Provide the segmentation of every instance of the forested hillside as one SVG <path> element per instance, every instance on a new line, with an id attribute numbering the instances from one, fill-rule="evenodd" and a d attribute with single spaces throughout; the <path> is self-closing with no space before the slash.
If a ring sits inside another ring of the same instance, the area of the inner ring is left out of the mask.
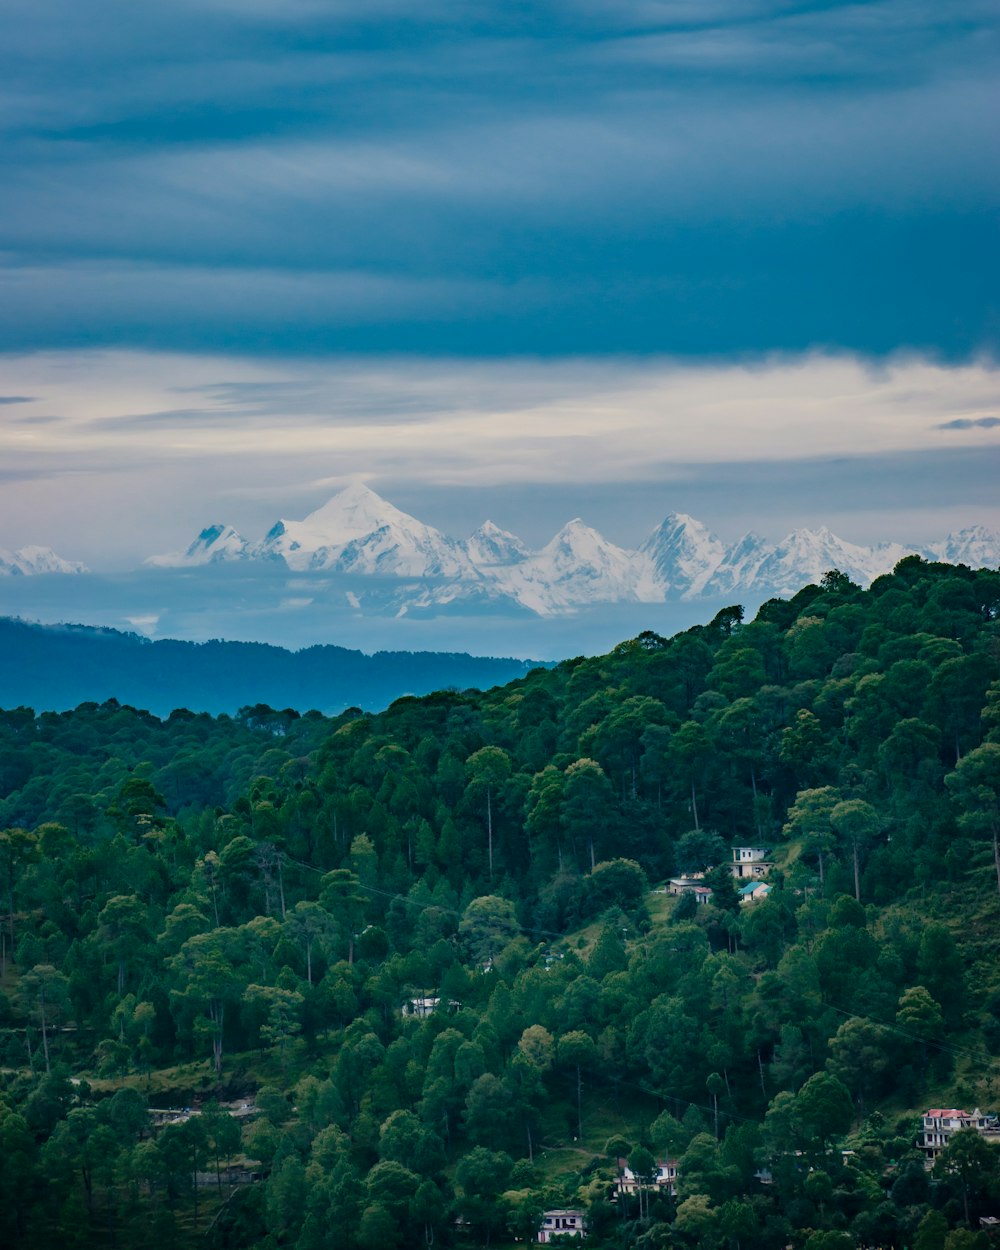
<path id="1" fill-rule="evenodd" d="M 927 1107 L 1000 1110 L 1000 574 L 911 559 L 863 591 L 836 573 L 744 621 L 738 607 L 669 640 L 647 632 L 603 657 L 571 660 L 494 690 L 400 699 L 380 715 L 301 716 L 256 705 L 229 719 L 178 711 L 165 720 L 113 703 L 37 715 L 24 707 L 0 714 L 0 1063 L 0 1243 L 24 1248 L 161 1246 L 306 1250 L 508 1245 L 534 1236 L 546 1208 L 582 1212 L 592 1247 L 959 1250 L 989 1244 L 979 1217 L 1000 1214 L 1000 1149 L 972 1129 L 956 1135 L 926 1170 L 918 1117 Z M 770 849 L 769 896 L 742 904 L 729 868 L 733 845 Z M 711 901 L 661 888 L 680 873 L 701 881 Z M 677 1165 L 676 1194 L 653 1182 L 658 1160 Z"/>
<path id="2" fill-rule="evenodd" d="M 372 654 L 333 645 L 310 646 L 294 651 L 268 644 L 216 640 L 200 643 L 171 639 L 152 640 L 133 633 L 76 625 L 43 625 L 0 616 L 0 651 L 6 660 L 0 673 L 0 706 L 32 705 L 36 710 L 65 710 L 85 701 L 105 702 L 109 697 L 164 715 L 179 707 L 216 714 L 233 714 L 243 705 L 264 703 L 305 712 L 313 708 L 332 715 L 354 706 L 378 711 L 403 694 L 423 694 L 442 688 L 489 687 L 521 676 L 533 666 L 518 659 L 474 656 L 459 652 L 378 651 Z"/>

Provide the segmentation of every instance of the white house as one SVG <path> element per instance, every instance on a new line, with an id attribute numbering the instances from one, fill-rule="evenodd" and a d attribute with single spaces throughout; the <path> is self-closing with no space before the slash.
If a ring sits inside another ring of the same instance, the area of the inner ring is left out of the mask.
<path id="1" fill-rule="evenodd" d="M 697 903 L 702 904 L 708 903 L 712 896 L 712 890 L 704 885 L 704 874 L 693 874 L 686 877 L 671 878 L 669 882 L 668 891 L 671 895 L 677 896 L 687 893 L 692 893 Z"/>
<path id="2" fill-rule="evenodd" d="M 916 1144 L 927 1153 L 927 1161 L 929 1166 L 947 1144 L 953 1134 L 965 1129 L 973 1129 L 989 1140 L 1000 1143 L 1000 1123 L 996 1114 L 984 1114 L 977 1107 L 972 1113 L 953 1108 L 949 1109 L 929 1109 L 923 1114 L 922 1139 Z"/>
<path id="3" fill-rule="evenodd" d="M 734 878 L 740 879 L 765 877 L 774 866 L 774 861 L 770 858 L 771 848 L 748 846 L 733 846 L 732 851 L 732 861 L 729 867 Z"/>
<path id="4" fill-rule="evenodd" d="M 425 1018 L 433 1014 L 440 1002 L 439 997 L 426 996 L 409 999 L 402 1007 L 403 1015 L 421 1018 Z"/>
<path id="5" fill-rule="evenodd" d="M 544 1212 L 541 1226 L 537 1233 L 537 1241 L 542 1244 L 548 1244 L 554 1236 L 573 1236 L 582 1238 L 586 1236 L 586 1224 L 583 1209 L 552 1209 Z"/>
<path id="6" fill-rule="evenodd" d="M 664 1159 L 656 1161 L 656 1171 L 652 1181 L 653 1186 L 664 1190 L 672 1196 L 676 1196 L 678 1169 L 676 1160 Z M 634 1193 L 639 1187 L 639 1179 L 628 1166 L 626 1159 L 620 1157 L 617 1161 L 619 1172 L 619 1176 L 616 1186 L 618 1193 Z"/>

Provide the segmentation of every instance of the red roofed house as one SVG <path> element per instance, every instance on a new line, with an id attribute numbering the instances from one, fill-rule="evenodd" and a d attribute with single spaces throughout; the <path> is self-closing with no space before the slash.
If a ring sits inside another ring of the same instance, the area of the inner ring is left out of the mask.
<path id="1" fill-rule="evenodd" d="M 929 1165 L 944 1148 L 953 1134 L 965 1129 L 973 1129 L 985 1137 L 994 1141 L 1000 1140 L 1000 1124 L 996 1115 L 984 1114 L 977 1107 L 972 1113 L 955 1108 L 949 1109 L 928 1109 L 923 1116 L 923 1137 L 918 1146 L 927 1152 Z"/>

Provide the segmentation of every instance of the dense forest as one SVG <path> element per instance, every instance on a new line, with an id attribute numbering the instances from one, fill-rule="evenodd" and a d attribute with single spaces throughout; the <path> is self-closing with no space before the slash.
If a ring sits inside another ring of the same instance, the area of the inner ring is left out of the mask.
<path id="1" fill-rule="evenodd" d="M 294 651 L 268 644 L 216 640 L 200 643 L 171 639 L 156 640 L 108 628 L 77 625 L 46 625 L 0 616 L 0 650 L 6 661 L 0 673 L 0 706 L 30 705 L 37 710 L 64 710 L 85 701 L 103 702 L 110 697 L 164 715 L 177 707 L 229 715 L 245 704 L 263 704 L 336 714 L 355 704 L 377 711 L 404 694 L 425 694 L 443 688 L 488 687 L 515 679 L 534 666 L 519 659 L 474 656 L 459 652 L 379 651 L 371 654 L 335 645 L 315 645 Z"/>
<path id="2" fill-rule="evenodd" d="M 1000 1213 L 1000 1149 L 972 1128 L 955 1134 L 932 1163 L 917 1146 L 924 1109 L 1000 1106 L 1000 574 L 909 559 L 864 591 L 836 572 L 745 621 L 738 606 L 670 639 L 647 632 L 604 655 L 533 670 L 504 688 L 401 698 L 381 714 L 301 715 L 256 704 L 229 718 L 176 710 L 165 720 L 113 701 L 61 713 L 0 712 L 0 1243 L 14 1247 L 207 1247 L 211 1250 L 384 1250 L 428 1246 L 505 1246 L 534 1238 L 546 1210 L 582 1212 L 591 1247 L 962 1250 L 991 1244 L 979 1220 Z M 733 845 L 770 850 L 769 895 L 743 903 L 730 869 Z M 683 874 L 712 893 L 670 895 L 663 884 Z M 676 1165 L 676 1187 L 654 1183 L 660 1160 Z"/>

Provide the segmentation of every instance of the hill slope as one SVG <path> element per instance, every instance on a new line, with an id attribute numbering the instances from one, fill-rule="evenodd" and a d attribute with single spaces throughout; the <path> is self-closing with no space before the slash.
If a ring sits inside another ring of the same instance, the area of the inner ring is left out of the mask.
<path id="1" fill-rule="evenodd" d="M 28 705 L 39 710 L 61 710 L 86 701 L 101 702 L 111 698 L 164 715 L 177 707 L 213 713 L 233 713 L 243 705 L 260 703 L 335 714 L 353 705 L 376 711 L 404 694 L 422 694 L 446 687 L 485 688 L 508 681 L 534 667 L 533 662 L 453 653 L 378 652 L 373 655 L 337 646 L 316 646 L 293 652 L 268 644 L 216 641 L 201 643 L 150 639 L 113 630 L 76 626 L 43 626 L 0 617 L 0 647 L 6 660 L 0 672 L 0 706 Z"/>

